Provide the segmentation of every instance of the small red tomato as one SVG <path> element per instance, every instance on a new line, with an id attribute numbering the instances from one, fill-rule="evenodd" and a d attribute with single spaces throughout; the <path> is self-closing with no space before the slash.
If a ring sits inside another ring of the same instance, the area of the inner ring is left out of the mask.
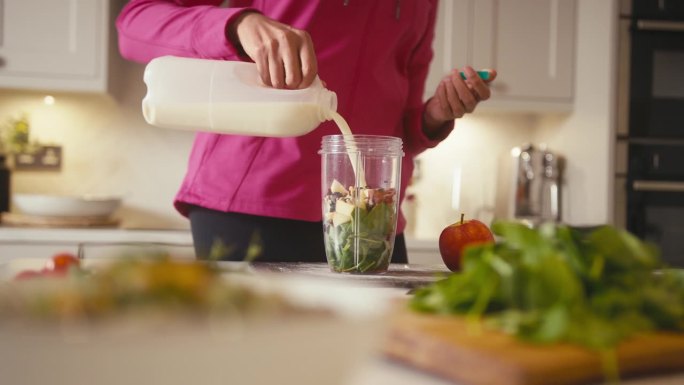
<path id="1" fill-rule="evenodd" d="M 61 277 L 66 276 L 67 272 L 68 272 L 68 268 L 65 268 L 60 270 L 56 270 L 52 269 L 51 264 L 52 266 L 52 262 L 50 262 L 47 267 L 46 267 L 42 269 L 38 272 L 41 278 L 42 277 Z"/>
<path id="2" fill-rule="evenodd" d="M 80 262 L 78 258 L 72 254 L 68 253 L 60 253 L 53 256 L 51 262 L 48 267 L 55 271 L 60 272 L 65 272 L 69 270 L 72 266 L 76 267 L 80 267 Z"/>
<path id="3" fill-rule="evenodd" d="M 37 271 L 33 270 L 24 270 L 15 275 L 14 279 L 17 280 L 22 280 L 33 279 L 41 276 L 41 273 Z"/>

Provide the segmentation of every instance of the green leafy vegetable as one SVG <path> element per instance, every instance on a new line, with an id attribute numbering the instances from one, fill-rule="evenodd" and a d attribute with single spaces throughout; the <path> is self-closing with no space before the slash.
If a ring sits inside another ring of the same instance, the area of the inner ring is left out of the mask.
<path id="1" fill-rule="evenodd" d="M 416 292 L 409 305 L 416 311 L 444 314 L 460 314 L 483 319 L 486 323 L 529 341 L 547 343 L 564 341 L 579 344 L 602 352 L 603 357 L 614 357 L 613 350 L 618 343 L 637 333 L 659 330 L 684 331 L 684 276 L 679 272 L 664 265 L 659 258 L 657 249 L 625 231 L 609 226 L 602 226 L 588 232 L 561 225 L 544 225 L 537 229 L 531 229 L 519 223 L 497 222 L 491 228 L 500 239 L 496 244 L 473 247 L 466 251 L 463 270 Z M 606 368 L 613 367 L 615 363 L 604 362 Z"/>
<path id="2" fill-rule="evenodd" d="M 368 211 L 365 207 L 357 207 L 353 210 L 350 221 L 334 226 L 328 226 L 325 241 L 330 264 L 335 271 L 342 272 L 372 273 L 378 271 L 385 271 L 390 263 L 391 249 L 390 237 L 394 232 L 394 226 L 396 222 L 396 214 L 394 210 L 394 205 L 383 202 L 379 202 Z M 358 255 L 354 255 L 354 242 L 358 242 Z"/>

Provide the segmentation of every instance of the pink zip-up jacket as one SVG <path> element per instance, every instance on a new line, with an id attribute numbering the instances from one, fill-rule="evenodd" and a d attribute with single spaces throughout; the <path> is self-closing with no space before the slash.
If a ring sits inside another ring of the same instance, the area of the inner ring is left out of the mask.
<path id="1" fill-rule="evenodd" d="M 225 36 L 226 25 L 246 10 L 255 10 L 281 22 L 306 31 L 311 35 L 318 60 L 319 76 L 338 97 L 338 110 L 356 134 L 388 135 L 402 138 L 405 154 L 402 163 L 402 197 L 413 170 L 413 158 L 422 151 L 436 145 L 453 130 L 453 122 L 446 123 L 436 139 L 430 140 L 422 131 L 424 84 L 431 59 L 437 0 L 273 0 L 233 1 L 230 7 L 219 7 L 221 0 L 131 0 L 117 19 L 120 51 L 125 58 L 144 63 L 162 55 L 232 60 L 246 60 Z M 321 221 L 321 162 L 318 153 L 323 135 L 340 134 L 333 122 L 326 122 L 309 134 L 292 138 L 271 138 L 202 133 L 196 135 L 185 176 L 173 205 L 185 216 L 190 204 L 217 210 L 310 221 Z M 397 232 L 403 233 L 406 220 L 400 215 Z"/>

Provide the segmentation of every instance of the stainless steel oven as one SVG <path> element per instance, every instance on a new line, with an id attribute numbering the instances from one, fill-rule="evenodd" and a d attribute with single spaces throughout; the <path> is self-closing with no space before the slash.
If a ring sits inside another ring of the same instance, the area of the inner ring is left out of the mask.
<path id="1" fill-rule="evenodd" d="M 618 108 L 616 187 L 616 221 L 638 236 L 656 243 L 661 249 L 664 259 L 673 266 L 684 267 L 684 0 L 630 0 L 621 2 Z"/>

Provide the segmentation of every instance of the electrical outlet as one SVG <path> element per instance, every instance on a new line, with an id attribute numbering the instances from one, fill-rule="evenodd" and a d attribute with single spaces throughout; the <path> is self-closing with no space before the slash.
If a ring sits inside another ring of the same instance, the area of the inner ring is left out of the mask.
<path id="1" fill-rule="evenodd" d="M 30 152 L 15 153 L 13 156 L 14 169 L 19 171 L 22 170 L 33 170 L 56 171 L 61 170 L 62 160 L 62 146 L 41 146 L 34 151 Z"/>

